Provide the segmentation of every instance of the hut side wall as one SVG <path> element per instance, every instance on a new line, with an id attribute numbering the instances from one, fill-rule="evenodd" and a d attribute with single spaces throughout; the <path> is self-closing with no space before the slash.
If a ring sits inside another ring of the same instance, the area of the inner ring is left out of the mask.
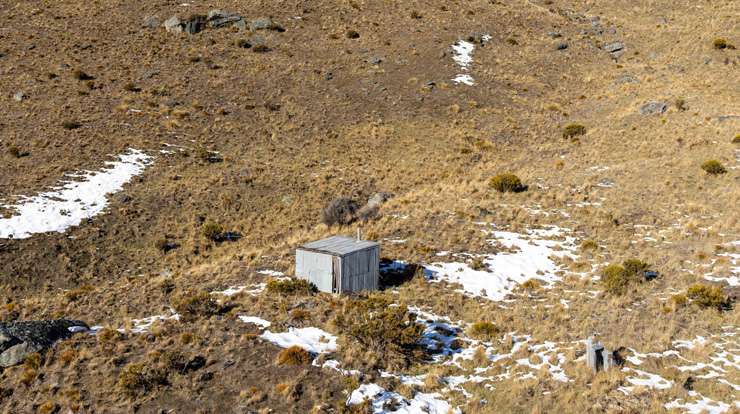
<path id="1" fill-rule="evenodd" d="M 343 256 L 342 261 L 341 292 L 357 292 L 363 290 L 377 290 L 378 286 L 379 270 L 379 256 L 380 254 L 379 247 L 367 249 Z"/>
<path id="2" fill-rule="evenodd" d="M 332 293 L 332 255 L 298 249 L 296 252 L 296 276 L 303 279 L 307 280 L 315 285 L 320 291 Z"/>

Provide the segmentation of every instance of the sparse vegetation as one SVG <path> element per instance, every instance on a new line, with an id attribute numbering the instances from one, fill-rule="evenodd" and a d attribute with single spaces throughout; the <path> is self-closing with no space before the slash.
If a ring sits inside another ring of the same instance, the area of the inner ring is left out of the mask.
<path id="1" fill-rule="evenodd" d="M 286 279 L 272 279 L 267 282 L 266 289 L 268 292 L 285 296 L 298 295 L 309 295 L 315 293 L 317 288 L 307 281 L 302 279 L 294 278 L 288 278 Z"/>
<path id="2" fill-rule="evenodd" d="M 220 310 L 220 306 L 208 292 L 204 291 L 189 291 L 174 298 L 172 302 L 173 307 L 184 320 L 192 320 L 201 317 L 206 317 L 217 314 Z"/>
<path id="3" fill-rule="evenodd" d="M 727 171 L 723 164 L 717 160 L 708 160 L 701 164 L 701 168 L 706 172 L 711 175 L 718 175 L 725 174 Z"/>
<path id="4" fill-rule="evenodd" d="M 504 174 L 499 174 L 491 178 L 489 185 L 497 191 L 502 193 L 509 192 L 515 192 L 513 193 L 521 192 L 526 190 L 526 186 L 523 185 L 519 177 L 513 174 L 509 173 L 502 173 Z"/>
<path id="5" fill-rule="evenodd" d="M 311 361 L 311 357 L 309 353 L 305 350 L 299 346 L 293 346 L 289 347 L 282 350 L 278 353 L 276 361 L 277 365 L 306 365 Z"/>
<path id="6" fill-rule="evenodd" d="M 717 38 L 713 40 L 712 44 L 714 48 L 715 49 L 720 50 L 727 49 L 728 47 L 728 43 L 726 39 L 722 38 Z"/>
<path id="7" fill-rule="evenodd" d="M 93 76 L 89 75 L 83 71 L 78 69 L 75 69 L 72 74 L 75 79 L 81 81 L 88 81 L 96 79 Z"/>
<path id="8" fill-rule="evenodd" d="M 731 302 L 729 298 L 720 287 L 703 284 L 694 284 L 688 288 L 686 296 L 691 299 L 691 303 L 704 308 L 715 308 L 719 310 L 723 310 L 727 309 L 731 306 Z"/>
<path id="9" fill-rule="evenodd" d="M 586 126 L 579 124 L 568 124 L 563 130 L 562 137 L 568 139 L 572 139 L 578 136 L 585 135 L 587 131 Z"/>
<path id="10" fill-rule="evenodd" d="M 737 134 L 732 140 L 731 142 L 734 144 L 740 144 L 740 134 Z"/>
<path id="11" fill-rule="evenodd" d="M 132 397 L 139 395 L 145 394 L 158 386 L 167 385 L 167 372 L 158 368 L 147 366 L 143 364 L 129 364 L 123 369 L 119 375 L 118 384 L 123 390 L 127 394 Z"/>

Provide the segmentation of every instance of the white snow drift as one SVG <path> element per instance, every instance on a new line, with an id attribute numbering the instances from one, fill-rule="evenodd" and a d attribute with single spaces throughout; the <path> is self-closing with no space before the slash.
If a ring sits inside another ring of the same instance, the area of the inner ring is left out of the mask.
<path id="1" fill-rule="evenodd" d="M 483 261 L 489 270 L 474 270 L 468 264 L 460 262 L 446 263 L 436 263 L 426 266 L 432 278 L 460 284 L 466 293 L 476 296 L 482 296 L 495 301 L 503 300 L 518 285 L 530 279 L 536 279 L 548 286 L 561 279 L 560 274 L 563 270 L 551 258 L 568 256 L 574 259 L 575 239 L 569 236 L 564 236 L 566 229 L 551 227 L 547 229 L 528 230 L 526 234 L 503 231 L 492 231 L 492 243 L 499 242 L 507 248 L 516 249 L 516 251 L 486 255 Z M 553 240 L 557 236 L 565 240 Z"/>
<path id="2" fill-rule="evenodd" d="M 72 226 L 78 225 L 84 220 L 101 213 L 108 204 L 107 196 L 118 191 L 135 176 L 141 174 L 153 158 L 138 150 L 130 148 L 118 157 L 118 161 L 106 162 L 107 167 L 100 171 L 85 171 L 68 175 L 69 179 L 62 182 L 60 186 L 32 197 L 22 196 L 16 204 L 0 204 L 0 206 L 11 210 L 11 217 L 0 218 L 0 238 L 8 238 L 23 239 L 39 233 L 52 232 L 62 233 Z"/>
<path id="3" fill-rule="evenodd" d="M 266 330 L 261 337 L 281 347 L 286 348 L 293 346 L 299 346 L 307 351 L 314 353 L 325 353 L 335 351 L 337 347 L 336 343 L 337 337 L 318 328 L 312 327 L 300 328 L 296 329 L 291 327 L 288 332 L 276 333 Z"/>

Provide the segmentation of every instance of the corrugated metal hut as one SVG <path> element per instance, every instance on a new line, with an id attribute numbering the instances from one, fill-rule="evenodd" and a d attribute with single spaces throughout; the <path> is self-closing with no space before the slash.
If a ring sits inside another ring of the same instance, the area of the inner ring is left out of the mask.
<path id="1" fill-rule="evenodd" d="M 380 243 L 341 236 L 333 236 L 324 239 L 308 243 L 296 249 L 296 276 L 313 283 L 320 291 L 334 293 L 342 293 L 357 292 L 363 290 L 377 290 L 379 283 L 379 271 Z"/>

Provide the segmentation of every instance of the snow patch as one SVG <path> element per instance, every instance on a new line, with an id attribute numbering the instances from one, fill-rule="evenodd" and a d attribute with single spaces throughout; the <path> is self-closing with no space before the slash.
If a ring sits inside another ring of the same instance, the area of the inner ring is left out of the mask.
<path id="1" fill-rule="evenodd" d="M 244 322 L 245 323 L 251 323 L 260 326 L 264 328 L 271 326 L 271 322 L 268 321 L 264 319 L 258 317 L 252 316 L 239 315 L 238 317 L 240 321 Z"/>
<path id="2" fill-rule="evenodd" d="M 131 148 L 124 153 L 118 156 L 118 160 L 105 163 L 108 168 L 98 171 L 84 171 L 66 175 L 70 179 L 62 181 L 61 185 L 48 192 L 44 192 L 32 197 L 20 196 L 20 201 L 15 204 L 4 204 L 0 203 L 0 207 L 10 209 L 13 215 L 0 219 L 0 238 L 24 239 L 39 233 L 54 232 L 63 233 L 69 228 L 80 224 L 85 220 L 100 214 L 108 205 L 108 195 L 122 190 L 123 185 L 142 172 L 152 162 L 152 157 L 138 150 Z"/>
<path id="3" fill-rule="evenodd" d="M 336 341 L 337 337 L 322 330 L 314 327 L 296 328 L 290 327 L 288 332 L 276 333 L 266 330 L 260 337 L 279 346 L 285 348 L 293 346 L 298 346 L 312 353 L 323 353 L 332 352 L 337 349 Z"/>

